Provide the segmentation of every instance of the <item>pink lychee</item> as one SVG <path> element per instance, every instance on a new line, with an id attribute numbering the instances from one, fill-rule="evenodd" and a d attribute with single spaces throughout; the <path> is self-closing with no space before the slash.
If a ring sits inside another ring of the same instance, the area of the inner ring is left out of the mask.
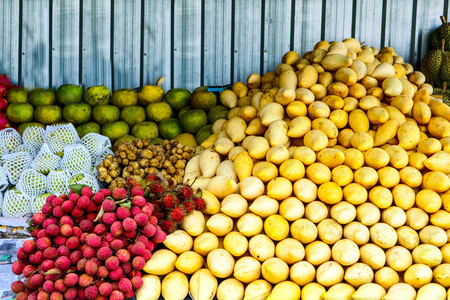
<path id="1" fill-rule="evenodd" d="M 70 201 L 75 205 L 77 204 L 78 200 L 81 197 L 77 194 L 75 193 L 70 195 L 69 196 L 69 201 Z"/>
<path id="2" fill-rule="evenodd" d="M 44 258 L 47 259 L 55 260 L 58 256 L 59 255 L 58 250 L 53 247 L 49 247 L 43 251 Z"/>
<path id="3" fill-rule="evenodd" d="M 124 231 L 123 236 L 128 239 L 132 240 L 136 238 L 137 234 L 137 232 L 135 231 Z"/>
<path id="4" fill-rule="evenodd" d="M 137 257 L 134 257 L 132 263 L 133 269 L 137 270 L 141 270 L 143 269 L 145 265 L 145 261 L 143 257 L 139 256 L 135 256 Z"/>
<path id="5" fill-rule="evenodd" d="M 78 282 L 79 278 L 77 274 L 73 273 L 69 273 L 65 275 L 64 279 L 64 283 L 67 287 L 71 287 L 75 286 Z"/>
<path id="6" fill-rule="evenodd" d="M 45 221 L 46 218 L 44 214 L 42 213 L 37 213 L 35 214 L 34 214 L 32 218 L 33 222 L 34 227 L 35 226 L 41 224 Z"/>
<path id="7" fill-rule="evenodd" d="M 98 295 L 98 290 L 97 286 L 90 286 L 85 289 L 85 295 L 87 299 L 91 300 L 95 299 Z"/>
<path id="8" fill-rule="evenodd" d="M 146 247 L 144 243 L 142 242 L 137 242 L 132 246 L 131 250 L 132 254 L 138 256 L 142 255 L 146 249 Z"/>
<path id="9" fill-rule="evenodd" d="M 91 200 L 97 205 L 101 205 L 103 201 L 105 198 L 103 194 L 99 192 L 98 192 L 94 194 Z"/>
<path id="10" fill-rule="evenodd" d="M 23 269 L 23 271 L 21 272 L 25 278 L 29 278 L 36 270 L 36 267 L 32 265 L 26 265 Z M 17 275 L 21 275 L 19 274 L 21 273 L 17 274 Z"/>
<path id="11" fill-rule="evenodd" d="M 116 257 L 117 257 L 120 263 L 124 263 L 130 261 L 130 254 L 127 250 L 123 249 L 119 249 L 116 253 Z"/>
<path id="12" fill-rule="evenodd" d="M 76 205 L 79 209 L 83 210 L 87 208 L 88 207 L 90 202 L 90 198 L 89 198 L 85 196 L 80 196 L 78 200 Z"/>
<path id="13" fill-rule="evenodd" d="M 123 220 L 129 217 L 130 217 L 131 213 L 129 209 L 126 207 L 122 207 L 124 206 L 117 208 L 116 213 L 117 217 L 119 220 Z"/>
<path id="14" fill-rule="evenodd" d="M 102 206 L 105 212 L 114 212 L 116 208 L 116 204 L 114 200 L 110 199 L 106 199 L 102 202 Z"/>
<path id="15" fill-rule="evenodd" d="M 125 293 L 132 291 L 132 285 L 131 281 L 127 278 L 124 278 L 120 280 L 119 285 L 119 290 Z"/>
<path id="16" fill-rule="evenodd" d="M 108 296 L 110 295 L 112 291 L 112 287 L 110 283 L 104 282 L 99 287 L 99 291 L 100 295 L 104 296 Z"/>
<path id="17" fill-rule="evenodd" d="M 82 259 L 83 257 L 83 255 L 81 251 L 80 250 L 76 250 L 76 251 L 71 252 L 69 258 L 71 265 L 77 265 L 78 261 Z"/>
<path id="18" fill-rule="evenodd" d="M 125 231 L 132 232 L 134 232 L 137 228 L 137 224 L 135 220 L 129 217 L 123 220 L 122 225 Z"/>
<path id="19" fill-rule="evenodd" d="M 89 234 L 86 238 L 86 243 L 91 247 L 95 248 L 99 247 L 102 241 L 100 237 L 98 235 L 94 234 Z"/>
<path id="20" fill-rule="evenodd" d="M 41 264 L 44 260 L 43 251 L 39 250 L 32 254 L 30 254 L 29 259 L 32 264 L 37 265 Z"/>
<path id="21" fill-rule="evenodd" d="M 67 239 L 66 244 L 66 245 L 70 250 L 74 250 L 77 249 L 80 243 L 80 242 L 79 238 L 75 236 L 71 236 L 71 237 Z"/>
<path id="22" fill-rule="evenodd" d="M 84 220 L 80 222 L 79 226 L 83 232 L 89 232 L 93 229 L 94 225 L 92 221 L 88 220 Z"/>
<path id="23" fill-rule="evenodd" d="M 121 188 L 117 188 L 112 191 L 112 197 L 116 200 L 122 200 L 126 198 L 127 197 L 127 193 L 125 189 Z"/>
<path id="24" fill-rule="evenodd" d="M 163 243 L 166 238 L 166 233 L 163 231 L 158 227 L 156 227 L 156 232 L 152 239 L 155 243 Z"/>
<path id="25" fill-rule="evenodd" d="M 98 270 L 98 267 L 94 260 L 90 260 L 86 262 L 85 269 L 86 274 L 90 275 L 92 276 L 96 274 Z"/>
<path id="26" fill-rule="evenodd" d="M 146 204 L 146 200 L 143 196 L 139 195 L 140 196 L 134 196 L 132 200 L 132 204 L 138 207 L 142 207 Z"/>
<path id="27" fill-rule="evenodd" d="M 123 248 L 123 243 L 120 239 L 116 239 L 114 240 L 110 243 L 111 250 L 112 249 L 116 251 Z"/>
<path id="28" fill-rule="evenodd" d="M 71 287 L 67 289 L 64 293 L 64 299 L 67 300 L 74 300 L 77 296 L 77 287 Z"/>
<path id="29" fill-rule="evenodd" d="M 116 256 L 112 256 L 105 260 L 105 265 L 108 270 L 112 271 L 116 270 L 119 266 L 119 260 Z"/>
<path id="30" fill-rule="evenodd" d="M 156 227 L 153 225 L 149 223 L 143 226 L 145 227 L 142 228 L 142 232 L 145 236 L 149 237 L 153 237 L 155 235 L 156 231 Z"/>
<path id="31" fill-rule="evenodd" d="M 63 211 L 66 213 L 70 212 L 74 207 L 74 205 L 71 201 L 67 200 L 63 202 L 62 206 L 61 206 Z"/>
<path id="32" fill-rule="evenodd" d="M 96 253 L 94 248 L 90 247 L 86 247 L 88 248 L 85 248 L 83 252 L 83 256 L 87 258 L 92 258 L 94 257 Z"/>
<path id="33" fill-rule="evenodd" d="M 131 279 L 132 286 L 134 290 L 137 290 L 143 286 L 143 281 L 141 277 L 136 276 Z"/>
<path id="34" fill-rule="evenodd" d="M 64 200 L 60 197 L 55 197 L 51 202 L 54 207 L 59 205 L 63 205 L 62 204 Z"/>
<path id="35" fill-rule="evenodd" d="M 135 206 L 132 206 L 130 210 L 130 215 L 133 219 L 137 214 L 142 213 L 142 211 L 139 207 Z"/>
<path id="36" fill-rule="evenodd" d="M 121 291 L 115 290 L 111 293 L 110 298 L 110 300 L 122 300 L 124 299 L 124 295 Z"/>
<path id="37" fill-rule="evenodd" d="M 23 281 L 17 280 L 19 281 L 14 281 L 11 285 L 11 291 L 16 294 L 25 290 L 25 285 Z"/>
<path id="38" fill-rule="evenodd" d="M 72 226 L 68 224 L 63 224 L 60 228 L 60 234 L 63 236 L 67 237 L 72 236 L 73 232 Z"/>
<path id="39" fill-rule="evenodd" d="M 87 287 L 91 285 L 93 281 L 93 277 L 87 274 L 80 274 L 78 282 L 80 287 Z"/>
<path id="40" fill-rule="evenodd" d="M 92 198 L 93 194 L 93 193 L 90 187 L 86 186 L 81 189 L 81 195 L 84 196 L 89 197 L 87 198 Z"/>
<path id="41" fill-rule="evenodd" d="M 126 275 L 130 273 L 133 269 L 131 262 L 128 262 L 120 264 L 120 268 L 122 269 L 124 275 Z"/>
<path id="42" fill-rule="evenodd" d="M 103 225 L 102 223 L 98 224 L 94 227 L 93 232 L 98 235 L 100 236 L 106 233 L 107 229 L 107 228 L 104 223 Z"/>
<path id="43" fill-rule="evenodd" d="M 20 247 L 17 251 L 16 255 L 19 260 L 24 260 L 28 259 L 29 255 L 30 254 L 26 252 L 23 247 Z"/>
<path id="44" fill-rule="evenodd" d="M 55 224 L 52 224 L 48 226 L 45 231 L 46 231 L 46 232 L 49 236 L 53 236 L 53 237 L 58 235 L 60 232 L 60 228 L 59 226 Z"/>
<path id="45" fill-rule="evenodd" d="M 80 259 L 77 263 L 77 267 L 78 271 L 82 272 L 83 271 L 85 270 L 85 266 L 87 262 L 87 259 L 85 258 Z"/>
<path id="46" fill-rule="evenodd" d="M 66 215 L 61 218 L 59 222 L 60 226 L 65 225 L 63 224 L 67 224 L 73 227 L 74 225 L 73 219 L 69 216 Z"/>
<path id="47" fill-rule="evenodd" d="M 122 222 L 118 221 L 116 221 L 112 224 L 111 225 L 110 230 L 112 235 L 115 237 L 119 237 L 124 231 L 122 226 Z"/>
<path id="48" fill-rule="evenodd" d="M 116 221 L 117 219 L 116 214 L 113 212 L 106 212 L 102 217 L 103 223 L 107 224 L 105 225 L 110 225 Z"/>
<path id="49" fill-rule="evenodd" d="M 90 201 L 88 207 L 86 209 L 87 212 L 96 212 L 97 210 L 97 205 L 92 201 Z M 95 216 L 97 215 L 95 214 L 94 214 Z M 95 217 L 94 218 L 95 220 Z"/>
<path id="50" fill-rule="evenodd" d="M 70 266 L 70 262 L 69 258 L 64 256 L 59 256 L 55 261 L 55 267 L 63 271 L 68 270 Z"/>
<path id="51" fill-rule="evenodd" d="M 121 268 L 118 268 L 112 271 L 110 271 L 108 276 L 111 280 L 115 281 L 120 280 L 121 276 L 122 278 L 123 272 Z"/>
<path id="52" fill-rule="evenodd" d="M 78 218 L 82 216 L 84 212 L 83 210 L 78 207 L 74 207 L 74 208 L 71 213 L 71 216 L 74 218 Z"/>
<path id="53" fill-rule="evenodd" d="M 34 253 L 32 252 L 36 251 L 37 246 L 35 241 L 31 240 L 25 240 L 22 247 L 23 247 L 24 251 L 28 253 Z"/>
<path id="54" fill-rule="evenodd" d="M 41 269 L 45 272 L 53 268 L 54 266 L 54 261 L 52 260 L 44 260 L 41 264 Z"/>
<path id="55" fill-rule="evenodd" d="M 65 245 L 67 240 L 67 237 L 60 235 L 55 236 L 57 237 L 53 237 L 53 240 L 54 244 L 58 245 L 59 246 Z"/>
<path id="56" fill-rule="evenodd" d="M 63 292 L 67 289 L 67 287 L 64 283 L 64 280 L 63 279 L 59 279 L 57 280 L 56 280 L 54 284 L 54 288 L 56 291 Z"/>
<path id="57" fill-rule="evenodd" d="M 60 205 L 56 206 L 54 206 L 52 213 L 55 217 L 60 218 L 64 216 L 66 214 L 62 208 L 62 206 Z"/>
<path id="58" fill-rule="evenodd" d="M 108 277 L 109 272 L 107 268 L 105 266 L 101 266 L 97 268 L 99 269 L 98 270 L 96 274 L 96 277 L 100 278 L 104 278 Z"/>
<path id="59" fill-rule="evenodd" d="M 22 261 L 18 260 L 16 261 L 14 261 L 12 265 L 12 272 L 16 275 L 21 275 L 25 268 L 26 267 L 27 267 Z"/>

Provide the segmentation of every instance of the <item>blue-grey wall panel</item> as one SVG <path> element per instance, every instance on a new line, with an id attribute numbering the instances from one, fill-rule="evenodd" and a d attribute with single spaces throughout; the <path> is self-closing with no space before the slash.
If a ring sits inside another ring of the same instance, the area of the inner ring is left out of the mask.
<path id="1" fill-rule="evenodd" d="M 200 78 L 201 74 L 201 7 L 202 9 L 201 0 L 179 0 L 174 2 L 174 18 L 173 22 L 174 26 L 173 55 L 174 55 L 172 68 L 174 73 L 173 76 L 173 87 L 184 88 L 192 90 L 199 86 L 201 82 Z"/>
<path id="2" fill-rule="evenodd" d="M 159 1 L 147 0 L 144 3 L 144 20 L 143 41 L 141 41 L 143 44 L 143 63 L 141 72 L 143 77 L 142 85 L 151 84 L 155 84 L 158 78 L 164 76 L 165 78 L 163 88 L 167 91 L 171 86 L 171 55 L 172 51 L 171 44 L 171 32 L 172 28 L 171 23 L 171 0 L 163 0 Z"/>
<path id="3" fill-rule="evenodd" d="M 261 27 L 262 15 L 262 0 L 249 1 L 245 0 L 235 0 L 235 7 L 234 16 L 235 20 L 234 31 L 234 60 L 232 68 L 234 69 L 232 82 L 240 81 L 245 83 L 249 75 L 253 73 L 257 73 L 260 74 L 262 69 L 261 60 L 262 55 L 261 50 L 262 31 Z"/>
<path id="4" fill-rule="evenodd" d="M 203 85 L 223 85 L 231 83 L 231 61 L 231 28 L 232 0 L 222 0 L 218 1 L 214 0 L 205 0 L 204 23 L 203 30 L 204 42 L 204 48 L 202 51 L 204 57 L 203 64 Z"/>
<path id="5" fill-rule="evenodd" d="M 366 45 L 380 49 L 382 37 L 383 9 L 382 1 L 366 0 L 359 0 L 356 4 L 355 10 L 354 23 L 355 38 L 362 42 Z"/>
<path id="6" fill-rule="evenodd" d="M 341 41 L 344 39 L 352 36 L 352 22 L 353 2 L 348 0 L 327 0 L 325 8 L 325 28 L 324 37 L 326 41 Z"/>
<path id="7" fill-rule="evenodd" d="M 81 84 L 79 75 L 80 65 L 80 4 L 78 1 L 66 0 L 54 0 L 52 6 L 51 63 L 51 78 L 50 86 L 57 87 L 62 84 Z"/>
<path id="8" fill-rule="evenodd" d="M 264 68 L 263 73 L 270 71 L 275 71 L 277 66 L 281 63 L 281 59 L 284 54 L 290 50 L 291 46 L 291 20 L 292 0 L 280 0 L 278 1 L 265 1 L 264 18 L 264 37 L 263 41 L 264 45 L 263 54 L 263 64 Z"/>
<path id="9" fill-rule="evenodd" d="M 13 0 L 4 0 L 0 2 L 0 9 L 2 12 L 0 15 L 0 22 L 3 28 L 0 33 L 0 73 L 8 73 L 14 83 L 19 81 L 19 28 L 19 1 Z"/>
<path id="10" fill-rule="evenodd" d="M 22 33 L 22 49 L 20 82 L 27 88 L 41 87 L 46 87 L 50 85 L 49 50 L 49 19 L 49 10 L 50 0 L 32 1 L 34 0 L 23 0 Z"/>
<path id="11" fill-rule="evenodd" d="M 82 20 L 83 24 L 82 31 L 82 82 L 85 87 L 96 85 L 104 85 L 111 89 L 113 88 L 112 77 L 111 42 L 111 1 L 107 0 L 83 0 Z"/>
<path id="12" fill-rule="evenodd" d="M 295 0 L 294 31 L 294 46 L 293 50 L 297 51 L 302 56 L 306 52 L 312 50 L 315 44 L 321 40 L 322 20 L 322 1 L 299 0 Z"/>
<path id="13" fill-rule="evenodd" d="M 125 88 L 134 88 L 140 86 L 140 72 L 141 62 L 140 58 L 141 36 L 141 0 L 132 0 L 126 1 L 118 0 L 114 0 L 114 17 L 113 22 L 114 26 L 113 45 L 113 77 L 114 75 L 113 85 L 114 89 Z"/>

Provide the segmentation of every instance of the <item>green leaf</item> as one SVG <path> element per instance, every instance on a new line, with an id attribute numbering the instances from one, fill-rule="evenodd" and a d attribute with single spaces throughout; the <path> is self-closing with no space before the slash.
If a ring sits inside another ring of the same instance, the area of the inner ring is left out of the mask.
<path id="1" fill-rule="evenodd" d="M 81 190 L 88 185 L 78 184 L 71 184 L 73 185 L 69 185 L 69 189 L 71 190 L 80 196 L 81 196 Z"/>
<path id="2" fill-rule="evenodd" d="M 129 208 L 130 210 L 131 208 L 131 202 L 129 201 L 123 203 L 121 203 L 120 206 Z"/>

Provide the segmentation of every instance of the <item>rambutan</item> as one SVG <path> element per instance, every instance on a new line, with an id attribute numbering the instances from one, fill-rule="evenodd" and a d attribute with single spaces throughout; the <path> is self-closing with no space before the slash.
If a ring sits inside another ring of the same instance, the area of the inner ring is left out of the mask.
<path id="1" fill-rule="evenodd" d="M 188 214 L 194 210 L 195 208 L 195 207 L 194 203 L 190 201 L 187 201 L 182 204 L 182 205 L 187 214 Z"/>
<path id="2" fill-rule="evenodd" d="M 158 176 L 156 174 L 152 173 L 153 174 L 148 174 L 145 179 L 145 180 L 150 182 L 154 182 L 159 180 Z"/>
<path id="3" fill-rule="evenodd" d="M 181 186 L 183 187 L 179 188 L 178 194 L 182 200 L 186 200 L 190 198 L 193 194 L 192 188 L 191 188 L 187 186 Z"/>
<path id="4" fill-rule="evenodd" d="M 172 211 L 170 215 L 170 217 L 173 221 L 177 223 L 181 223 L 184 219 L 185 215 L 185 213 L 181 207 L 180 206 L 176 206 Z"/>
<path id="5" fill-rule="evenodd" d="M 162 198 L 162 203 L 165 209 L 170 209 L 174 206 L 175 202 L 174 196 L 172 195 L 167 195 Z"/>
<path id="6" fill-rule="evenodd" d="M 176 230 L 176 224 L 171 220 L 167 219 L 162 221 L 161 222 L 160 226 L 163 231 L 169 234 Z"/>
<path id="7" fill-rule="evenodd" d="M 153 193 L 159 196 L 160 196 L 165 192 L 165 188 L 163 184 L 160 182 L 156 181 L 151 184 L 150 189 L 151 193 Z"/>
<path id="8" fill-rule="evenodd" d="M 201 211 L 205 209 L 206 207 L 205 201 L 200 197 L 194 197 L 193 202 L 194 200 L 195 209 Z"/>

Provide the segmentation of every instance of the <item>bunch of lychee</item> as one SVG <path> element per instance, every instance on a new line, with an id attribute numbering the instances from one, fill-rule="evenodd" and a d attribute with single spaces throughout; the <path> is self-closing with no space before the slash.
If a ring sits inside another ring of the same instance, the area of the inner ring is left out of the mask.
<path id="1" fill-rule="evenodd" d="M 154 206 L 147 202 L 142 189 L 135 187 L 127 194 L 126 190 L 121 188 L 111 191 L 104 188 L 94 195 L 89 187 L 82 187 L 80 195 L 72 191 L 69 195 L 49 196 L 40 213 L 35 214 L 32 218 L 29 229 L 33 239 L 27 240 L 17 252 L 18 260 L 13 263 L 12 270 L 14 274 L 21 275 L 23 280 L 15 281 L 10 288 L 17 294 L 16 300 L 33 299 L 41 300 L 78 299 L 110 299 L 117 300 L 133 297 L 134 291 L 142 287 L 141 271 L 158 243 L 162 243 L 167 235 L 159 228 L 157 219 L 153 214 Z"/>

